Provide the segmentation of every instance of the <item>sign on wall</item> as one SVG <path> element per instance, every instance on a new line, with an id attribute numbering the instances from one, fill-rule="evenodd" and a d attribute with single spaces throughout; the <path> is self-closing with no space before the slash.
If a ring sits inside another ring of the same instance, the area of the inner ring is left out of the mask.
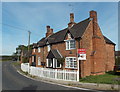
<path id="1" fill-rule="evenodd" d="M 78 49 L 78 60 L 86 60 L 86 49 L 82 48 L 80 49 Z"/>

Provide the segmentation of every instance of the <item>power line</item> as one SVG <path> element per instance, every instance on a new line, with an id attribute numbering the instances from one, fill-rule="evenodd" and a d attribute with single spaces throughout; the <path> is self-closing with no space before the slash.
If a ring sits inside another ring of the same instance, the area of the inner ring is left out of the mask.
<path id="1" fill-rule="evenodd" d="M 28 33 L 29 34 L 28 41 L 28 51 L 29 53 L 30 45 L 30 36 L 31 32 L 29 30 Z"/>
<path id="2" fill-rule="evenodd" d="M 28 29 L 26 29 L 19 27 L 13 26 L 8 24 L 2 23 L 0 23 L 2 25 L 4 25 L 10 27 L 17 29 L 26 31 L 27 33 L 28 31 Z M 35 33 L 31 33 L 35 35 L 36 35 L 40 37 L 41 36 Z"/>

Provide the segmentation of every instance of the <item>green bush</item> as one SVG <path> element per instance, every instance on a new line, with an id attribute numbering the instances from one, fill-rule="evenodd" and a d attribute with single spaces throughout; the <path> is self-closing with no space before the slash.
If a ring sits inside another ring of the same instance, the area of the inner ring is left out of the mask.
<path id="1" fill-rule="evenodd" d="M 28 63 L 29 62 L 29 58 L 27 57 L 22 57 L 22 62 L 24 63 Z"/>

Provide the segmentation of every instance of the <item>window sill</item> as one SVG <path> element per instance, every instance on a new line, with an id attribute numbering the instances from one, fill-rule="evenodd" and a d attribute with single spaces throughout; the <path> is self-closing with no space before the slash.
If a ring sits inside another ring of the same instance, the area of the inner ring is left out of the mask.
<path id="1" fill-rule="evenodd" d="M 71 68 L 65 67 L 65 69 L 78 69 L 76 68 Z"/>
<path id="2" fill-rule="evenodd" d="M 74 49 L 65 49 L 68 50 L 73 50 L 77 48 L 72 48 Z"/>

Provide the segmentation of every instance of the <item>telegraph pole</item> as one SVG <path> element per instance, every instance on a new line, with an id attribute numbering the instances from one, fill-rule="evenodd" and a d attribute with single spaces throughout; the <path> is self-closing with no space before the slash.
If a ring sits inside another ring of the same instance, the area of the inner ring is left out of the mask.
<path id="1" fill-rule="evenodd" d="M 31 32 L 29 30 L 28 32 L 29 36 L 28 41 L 28 53 L 30 49 L 30 36 Z"/>

